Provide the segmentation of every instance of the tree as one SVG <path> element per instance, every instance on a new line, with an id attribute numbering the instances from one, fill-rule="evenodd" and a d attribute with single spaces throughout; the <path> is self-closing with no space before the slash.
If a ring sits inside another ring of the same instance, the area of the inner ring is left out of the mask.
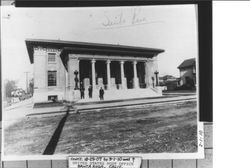
<path id="1" fill-rule="evenodd" d="M 11 93 L 13 91 L 17 88 L 16 83 L 16 81 L 12 80 L 6 80 L 4 87 L 5 93 L 5 97 L 8 98 L 12 96 Z"/>

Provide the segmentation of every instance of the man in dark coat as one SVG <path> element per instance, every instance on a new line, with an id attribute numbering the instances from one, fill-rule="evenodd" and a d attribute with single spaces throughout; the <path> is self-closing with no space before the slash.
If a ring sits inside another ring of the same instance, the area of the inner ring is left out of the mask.
<path id="1" fill-rule="evenodd" d="M 82 99 L 84 99 L 84 94 L 85 88 L 81 87 L 83 88 L 80 88 L 81 98 Z"/>
<path id="2" fill-rule="evenodd" d="M 92 86 L 89 86 L 88 90 L 89 96 L 89 98 L 92 98 Z"/>
<path id="3" fill-rule="evenodd" d="M 84 89 L 83 84 L 84 83 L 80 82 L 80 91 L 81 99 L 84 99 L 84 95 L 85 87 Z"/>
<path id="4" fill-rule="evenodd" d="M 99 94 L 100 100 L 104 100 L 104 91 L 102 87 L 101 87 L 99 91 Z"/>

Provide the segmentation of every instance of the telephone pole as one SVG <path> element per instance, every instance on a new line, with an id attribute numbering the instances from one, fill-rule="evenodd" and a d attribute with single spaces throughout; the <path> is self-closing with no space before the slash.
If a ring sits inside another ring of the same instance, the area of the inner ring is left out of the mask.
<path id="1" fill-rule="evenodd" d="M 28 93 L 28 84 L 29 86 L 28 81 L 28 73 L 31 73 L 29 72 L 24 72 L 26 75 L 26 93 Z"/>

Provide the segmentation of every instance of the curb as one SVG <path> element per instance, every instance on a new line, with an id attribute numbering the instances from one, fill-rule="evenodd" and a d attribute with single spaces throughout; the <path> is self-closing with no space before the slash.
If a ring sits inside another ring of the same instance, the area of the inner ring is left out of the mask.
<path id="1" fill-rule="evenodd" d="M 135 98 L 131 99 L 124 99 L 110 100 L 98 101 L 82 102 L 75 103 L 75 105 L 84 105 L 99 104 L 112 103 L 123 102 L 137 100 L 146 100 L 151 99 L 166 98 L 168 97 L 168 95 L 177 95 L 179 94 L 174 94 L 168 93 L 170 94 L 166 95 L 163 94 L 162 96 L 152 97 Z M 62 104 L 58 103 L 56 104 L 51 106 L 51 108 L 56 107 L 62 107 L 65 106 L 61 103 Z M 49 108 L 47 107 L 33 107 L 36 109 Z M 184 96 L 189 96 L 193 94 L 184 94 L 186 95 L 181 95 Z M 49 103 L 45 103 L 43 104 L 48 104 Z M 40 103 L 42 104 L 44 103 Z"/>

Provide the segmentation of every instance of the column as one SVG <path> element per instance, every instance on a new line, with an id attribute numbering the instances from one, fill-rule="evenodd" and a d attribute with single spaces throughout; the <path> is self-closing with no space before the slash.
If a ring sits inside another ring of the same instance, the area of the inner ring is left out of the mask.
<path id="1" fill-rule="evenodd" d="M 107 88 L 108 90 L 112 87 L 110 87 L 111 82 L 110 73 L 110 65 L 111 61 L 109 60 L 106 61 L 107 71 Z"/>
<path id="2" fill-rule="evenodd" d="M 127 87 L 126 83 L 126 79 L 124 75 L 124 61 L 120 61 L 120 65 L 121 77 L 121 83 L 122 89 L 126 89 L 127 88 L 126 85 Z"/>
<path id="3" fill-rule="evenodd" d="M 134 89 L 139 88 L 139 81 L 137 75 L 137 68 L 136 67 L 137 61 L 133 61 L 133 69 L 134 73 L 133 84 L 133 88 L 136 88 Z"/>
<path id="4" fill-rule="evenodd" d="M 145 72 L 144 77 L 143 81 L 144 79 L 144 82 L 146 89 L 148 86 L 147 82 L 148 84 L 147 79 L 147 73 L 146 62 L 143 62 L 144 72 Z"/>
<path id="5" fill-rule="evenodd" d="M 96 74 L 95 69 L 95 64 L 96 60 L 94 59 L 91 60 L 92 68 L 92 89 L 95 90 L 96 88 L 96 79 L 95 72 Z"/>

